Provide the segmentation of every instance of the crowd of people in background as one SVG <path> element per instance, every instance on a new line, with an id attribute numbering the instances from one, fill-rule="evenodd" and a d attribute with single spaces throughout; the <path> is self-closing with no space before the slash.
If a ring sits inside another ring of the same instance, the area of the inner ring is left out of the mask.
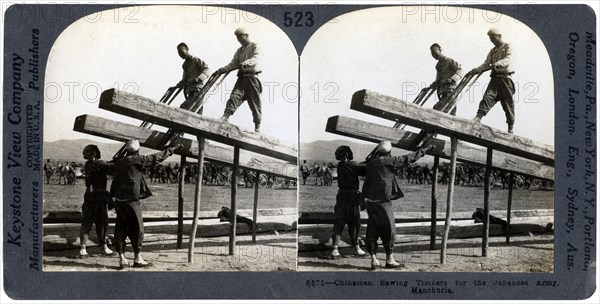
<path id="1" fill-rule="evenodd" d="M 62 185 L 75 185 L 78 178 L 83 180 L 86 176 L 86 170 L 83 164 L 79 162 L 59 161 L 52 161 L 48 158 L 44 166 L 46 184 L 55 183 Z M 178 183 L 181 176 L 181 169 L 179 163 L 159 163 L 154 166 L 146 166 L 140 170 L 149 183 L 160 183 L 165 184 Z M 205 185 L 214 185 L 223 186 L 231 183 L 232 171 L 230 166 L 205 161 L 203 169 L 202 182 Z M 280 186 L 286 188 L 295 185 L 295 181 L 290 181 L 264 173 L 259 174 L 259 186 L 262 188 L 270 188 L 276 186 Z M 254 171 L 240 168 L 238 175 L 238 184 L 242 184 L 246 188 L 253 188 L 256 180 L 256 174 Z M 198 163 L 187 163 L 183 169 L 184 173 L 183 178 L 185 184 L 195 184 L 198 174 Z M 333 181 L 330 170 L 325 170 L 329 175 L 321 180 L 321 184 L 331 185 Z"/>
<path id="2" fill-rule="evenodd" d="M 449 172 L 450 168 L 449 163 L 443 162 L 440 164 L 437 177 L 434 178 L 433 166 L 431 164 L 423 162 L 400 168 L 395 172 L 397 179 L 404 180 L 408 184 L 431 184 L 434 179 L 440 184 L 447 185 L 449 180 Z M 338 179 L 338 168 L 336 164 L 329 162 L 316 161 L 312 167 L 306 166 L 307 160 L 303 160 L 303 164 L 300 167 L 302 182 L 303 186 L 307 184 L 318 186 L 329 186 L 333 185 L 333 181 Z M 485 168 L 477 165 L 462 163 L 457 163 L 455 181 L 455 185 L 470 187 L 483 187 Z M 532 187 L 538 187 L 543 190 L 553 187 L 551 182 L 541 180 L 517 174 L 513 174 L 513 189 L 529 189 Z M 495 187 L 505 189 L 509 189 L 509 179 L 510 173 L 502 170 L 493 170 L 491 178 L 491 187 Z"/>

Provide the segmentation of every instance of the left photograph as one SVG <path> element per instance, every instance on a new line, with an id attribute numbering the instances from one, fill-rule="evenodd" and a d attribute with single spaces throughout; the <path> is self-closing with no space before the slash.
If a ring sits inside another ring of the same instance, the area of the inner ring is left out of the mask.
<path id="1" fill-rule="evenodd" d="M 52 47 L 45 72 L 44 117 L 44 180 L 43 271 L 296 271 L 297 260 L 298 54 L 286 34 L 272 22 L 251 12 L 213 6 L 130 6 L 96 12 L 74 22 L 63 31 Z"/>

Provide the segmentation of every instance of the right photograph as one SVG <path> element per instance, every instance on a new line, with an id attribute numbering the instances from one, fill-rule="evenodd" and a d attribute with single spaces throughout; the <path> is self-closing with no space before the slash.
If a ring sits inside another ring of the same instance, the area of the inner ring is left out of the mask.
<path id="1" fill-rule="evenodd" d="M 527 24 L 531 20 L 520 20 L 497 12 L 473 8 L 444 6 L 399 6 L 358 10 L 335 18 L 318 29 L 302 51 L 300 64 L 299 151 L 300 177 L 298 183 L 298 271 L 507 272 L 554 272 L 554 82 L 550 59 L 543 42 Z"/>

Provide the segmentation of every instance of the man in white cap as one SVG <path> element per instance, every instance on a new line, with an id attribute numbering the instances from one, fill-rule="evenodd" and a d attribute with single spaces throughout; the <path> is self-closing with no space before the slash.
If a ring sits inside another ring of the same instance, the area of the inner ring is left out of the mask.
<path id="1" fill-rule="evenodd" d="M 508 125 L 508 133 L 513 133 L 513 127 L 515 120 L 515 105 L 513 97 L 515 90 L 515 86 L 511 76 L 514 72 L 510 66 L 512 57 L 512 48 L 510 44 L 503 41 L 501 32 L 496 28 L 491 28 L 487 33 L 491 42 L 496 46 L 490 50 L 484 63 L 478 67 L 474 68 L 464 76 L 467 76 L 491 70 L 491 79 L 481 101 L 474 121 L 480 122 L 482 117 L 486 115 L 495 104 L 500 101 L 506 117 L 506 121 Z"/>
<path id="2" fill-rule="evenodd" d="M 120 268 L 125 268 L 131 266 L 125 257 L 125 239 L 129 237 L 134 253 L 134 267 L 148 267 L 152 265 L 145 261 L 141 255 L 141 251 L 144 235 L 144 229 L 141 205 L 139 200 L 146 198 L 152 195 L 143 177 L 142 170 L 144 166 L 154 166 L 172 155 L 174 150 L 181 148 L 181 144 L 158 153 L 143 156 L 139 155 L 139 151 L 140 145 L 138 140 L 133 139 L 126 142 L 126 156 L 115 161 L 113 168 L 113 180 L 111 184 L 110 193 L 115 201 L 115 210 L 117 214 L 114 238 L 115 236 L 115 247 L 120 259 Z"/>
<path id="3" fill-rule="evenodd" d="M 230 116 L 234 114 L 237 109 L 246 99 L 253 116 L 253 121 L 255 125 L 255 132 L 260 132 L 260 126 L 262 117 L 261 102 L 260 94 L 262 93 L 262 85 L 257 75 L 262 72 L 258 66 L 258 58 L 260 51 L 258 45 L 250 40 L 248 31 L 243 28 L 237 28 L 234 33 L 238 41 L 242 46 L 236 51 L 231 62 L 217 71 L 219 74 L 238 69 L 238 79 L 235 84 L 233 90 L 227 103 L 221 121 L 227 121 Z"/>
<path id="4" fill-rule="evenodd" d="M 209 69 L 207 64 L 199 58 L 195 57 L 189 53 L 189 48 L 186 43 L 181 42 L 177 47 L 177 50 L 180 57 L 185 60 L 183 64 L 182 63 L 183 75 L 181 80 L 176 86 L 184 88 L 184 94 L 186 99 L 180 106 L 180 108 L 189 109 L 193 106 L 193 103 L 204 83 L 209 77 Z M 199 113 L 202 114 L 202 107 Z"/>
<path id="5" fill-rule="evenodd" d="M 386 268 L 396 268 L 402 266 L 394 260 L 393 251 L 395 237 L 395 220 L 391 200 L 404 197 L 395 180 L 394 172 L 404 166 L 408 166 L 424 156 L 426 152 L 435 148 L 431 145 L 410 154 L 395 157 L 391 156 L 391 152 L 392 146 L 390 141 L 384 139 L 369 156 L 367 160 L 365 180 L 363 185 L 362 192 L 368 215 L 368 222 L 365 242 L 367 250 L 371 257 L 371 265 L 373 270 L 381 265 L 376 256 L 378 246 L 377 241 L 380 237 L 386 253 Z"/>

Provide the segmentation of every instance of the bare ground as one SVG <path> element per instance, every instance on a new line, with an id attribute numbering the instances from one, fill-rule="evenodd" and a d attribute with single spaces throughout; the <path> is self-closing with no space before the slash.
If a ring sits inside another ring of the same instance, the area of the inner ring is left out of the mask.
<path id="1" fill-rule="evenodd" d="M 188 237 L 184 237 L 182 249 L 177 249 L 176 236 L 163 234 L 153 234 L 147 235 L 142 254 L 145 259 L 153 264 L 152 267 L 119 269 L 119 260 L 117 256 L 101 256 L 99 246 L 88 247 L 89 257 L 84 259 L 78 257 L 79 248 L 48 251 L 43 254 L 43 271 L 157 271 L 180 272 L 184 271 L 203 272 L 217 271 L 221 272 L 232 271 L 296 271 L 296 232 L 277 232 L 279 233 L 261 234 L 257 235 L 257 243 L 253 243 L 251 235 L 238 235 L 234 255 L 229 255 L 229 237 L 196 238 L 193 263 L 188 262 Z M 129 252 L 125 253 L 131 264 L 133 261 L 133 254 L 128 244 Z"/>
<path id="2" fill-rule="evenodd" d="M 397 260 L 406 266 L 401 269 L 381 269 L 380 271 L 434 272 L 552 272 L 554 257 L 554 237 L 552 233 L 538 235 L 529 233 L 511 236 L 511 244 L 505 244 L 505 237 L 489 237 L 488 257 L 482 257 L 482 241 L 480 237 L 467 239 L 449 239 L 445 265 L 440 264 L 440 236 L 436 241 L 435 250 L 429 251 L 429 239 L 422 237 L 406 236 L 406 240 L 396 244 L 394 251 Z M 329 256 L 331 244 L 331 238 L 325 246 L 317 246 L 312 250 L 300 251 L 298 255 L 298 271 L 361 271 L 370 270 L 370 259 L 366 257 L 355 257 L 351 248 L 339 248 L 343 258 L 332 261 Z M 305 185 L 299 185 L 299 212 L 333 212 L 337 190 L 336 183 L 332 186 L 314 186 L 314 181 L 311 176 Z M 405 197 L 392 203 L 395 212 L 431 212 L 431 185 L 406 184 L 405 179 L 400 181 Z M 554 209 L 554 192 L 536 189 L 520 190 L 514 189 L 512 210 Z M 476 208 L 483 208 L 483 187 L 455 186 L 453 212 L 474 212 Z M 490 215 L 507 209 L 508 190 L 494 187 L 490 193 Z M 445 212 L 446 202 L 447 186 L 438 184 L 438 212 Z M 311 235 L 300 227 L 299 235 L 310 241 Z M 378 257 L 384 263 L 385 255 L 380 245 Z M 363 239 L 366 230 L 364 224 L 360 234 Z M 347 239 L 347 230 L 343 231 L 342 240 Z M 298 248 L 310 248 L 312 242 Z"/>
<path id="3" fill-rule="evenodd" d="M 388 269 L 382 268 L 378 271 L 434 272 L 553 272 L 553 245 L 554 239 L 553 235 L 529 235 L 525 236 L 512 236 L 510 244 L 505 244 L 505 237 L 491 237 L 489 242 L 488 257 L 482 257 L 481 242 L 480 238 L 464 239 L 449 239 L 445 264 L 440 264 L 440 240 L 437 241 L 436 250 L 429 251 L 429 241 L 420 241 L 398 244 L 394 248 L 394 254 L 397 261 L 404 264 L 405 268 L 395 269 Z M 299 252 L 298 261 L 298 271 L 360 271 L 371 270 L 370 257 L 358 257 L 354 255 L 354 250 L 350 248 L 341 248 L 342 259 L 334 260 L 330 259 L 328 250 L 323 250 Z M 380 245 L 378 256 L 380 262 L 385 263 L 385 255 Z"/>
<path id="4" fill-rule="evenodd" d="M 78 258 L 78 224 L 72 224 L 65 235 L 50 235 L 44 230 L 44 246 L 43 271 L 222 271 L 295 271 L 296 267 L 297 246 L 296 231 L 283 231 L 261 233 L 257 235 L 257 244 L 252 243 L 251 235 L 238 235 L 234 256 L 229 254 L 229 240 L 228 236 L 218 237 L 196 237 L 194 263 L 188 263 L 188 230 L 184 231 L 183 249 L 177 249 L 176 241 L 175 226 L 156 233 L 156 229 L 147 229 L 143 249 L 144 258 L 154 264 L 152 268 L 132 268 L 120 270 L 117 256 L 104 257 L 100 255 L 100 248 L 96 246 L 88 247 L 89 257 L 85 259 Z M 44 185 L 44 211 L 80 211 L 85 188 L 82 180 L 78 180 L 76 185 L 57 185 L 57 179 L 53 179 L 50 185 Z M 142 201 L 143 211 L 177 211 L 177 183 L 165 184 L 149 183 L 154 196 Z M 287 189 L 277 187 L 271 188 L 259 189 L 259 209 L 296 208 L 296 188 Z M 203 186 L 200 206 L 202 211 L 217 211 L 223 206 L 230 207 L 230 185 L 223 186 Z M 237 209 L 253 209 L 254 189 L 240 185 L 237 194 Z M 184 211 L 193 211 L 194 184 L 187 184 L 184 190 Z M 133 254 L 128 244 L 127 258 L 133 263 Z M 96 241 L 95 230 L 91 229 L 90 242 Z M 114 233 L 114 226 L 109 227 L 109 238 Z"/>

